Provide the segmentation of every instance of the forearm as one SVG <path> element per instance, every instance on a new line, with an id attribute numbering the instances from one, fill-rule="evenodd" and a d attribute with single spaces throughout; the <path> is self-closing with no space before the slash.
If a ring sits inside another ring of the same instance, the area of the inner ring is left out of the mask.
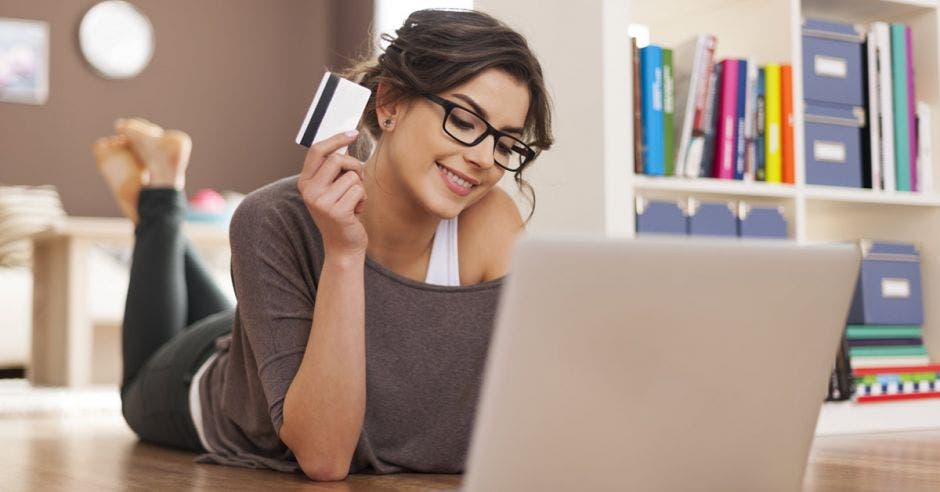
<path id="1" fill-rule="evenodd" d="M 364 257 L 334 258 L 327 256 L 319 280 L 311 330 L 302 362 L 285 396 L 281 437 L 292 450 L 307 475 L 315 479 L 340 479 L 345 477 L 360 434 L 364 416 L 366 397 L 365 380 L 364 301 Z"/>

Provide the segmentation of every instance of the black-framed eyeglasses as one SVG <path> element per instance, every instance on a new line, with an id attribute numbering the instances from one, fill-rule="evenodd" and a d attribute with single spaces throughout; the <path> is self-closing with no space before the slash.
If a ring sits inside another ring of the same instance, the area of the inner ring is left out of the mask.
<path id="1" fill-rule="evenodd" d="M 458 142 L 466 146 L 471 147 L 479 144 L 490 135 L 494 135 L 494 162 L 502 168 L 511 172 L 519 172 L 534 159 L 536 153 L 529 145 L 514 137 L 495 128 L 481 116 L 472 111 L 453 102 L 430 93 L 424 93 L 424 97 L 444 108 L 443 129 L 447 134 Z"/>

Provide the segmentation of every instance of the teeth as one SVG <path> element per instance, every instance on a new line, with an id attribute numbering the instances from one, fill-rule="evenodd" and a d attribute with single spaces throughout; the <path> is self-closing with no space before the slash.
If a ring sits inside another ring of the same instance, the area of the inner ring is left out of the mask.
<path id="1" fill-rule="evenodd" d="M 473 187 L 473 184 L 461 178 L 442 166 L 438 165 L 438 167 L 444 171 L 452 181 L 465 188 L 469 189 Z"/>

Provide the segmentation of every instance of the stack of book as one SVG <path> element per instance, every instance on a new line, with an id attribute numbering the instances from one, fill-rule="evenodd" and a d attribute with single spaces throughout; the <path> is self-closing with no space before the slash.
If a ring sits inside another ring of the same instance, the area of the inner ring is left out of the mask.
<path id="1" fill-rule="evenodd" d="M 909 399 L 935 398 L 940 397 L 940 365 L 920 365 L 862 369 L 853 370 L 856 392 L 856 399 L 857 403 L 863 403 Z"/>
<path id="2" fill-rule="evenodd" d="M 929 364 L 926 350 L 924 346 L 920 326 L 912 325 L 848 325 L 846 329 L 846 336 L 851 367 L 855 369 L 869 369 L 882 367 L 915 366 Z"/>
<path id="3" fill-rule="evenodd" d="M 912 35 L 911 28 L 903 24 L 876 22 L 867 27 L 865 48 L 867 92 L 868 138 L 867 160 L 864 164 L 865 186 L 876 190 L 917 191 L 932 192 L 933 182 L 931 162 L 930 112 L 927 104 L 916 100 L 914 74 Z"/>
<path id="4" fill-rule="evenodd" d="M 634 38 L 634 117 L 635 173 L 656 176 L 709 177 L 713 178 L 790 183 L 794 182 L 794 160 L 792 68 L 789 64 L 769 64 L 761 67 L 749 58 L 715 60 L 716 36 L 700 34 L 673 49 L 652 45 L 637 49 Z"/>

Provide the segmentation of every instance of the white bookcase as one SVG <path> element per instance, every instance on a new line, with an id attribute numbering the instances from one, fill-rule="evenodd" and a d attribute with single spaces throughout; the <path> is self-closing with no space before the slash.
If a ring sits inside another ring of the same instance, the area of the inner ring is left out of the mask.
<path id="1" fill-rule="evenodd" d="M 866 238 L 916 243 L 921 254 L 925 308 L 924 336 L 931 359 L 940 361 L 940 268 L 940 193 L 891 192 L 808 185 L 804 182 L 801 18 L 812 17 L 862 23 L 881 21 L 906 23 L 912 27 L 916 97 L 930 106 L 934 122 L 940 120 L 940 78 L 938 74 L 938 1 L 934 0 L 588 0 L 569 2 L 476 0 L 475 6 L 500 18 L 524 33 L 539 57 L 555 104 L 556 146 L 533 166 L 530 178 L 538 195 L 537 213 L 528 227 L 532 231 L 560 231 L 597 233 L 613 237 L 634 237 L 634 197 L 682 198 L 687 197 L 784 205 L 794 241 L 808 243 Z M 627 30 L 634 23 L 648 26 L 653 43 L 672 47 L 700 32 L 714 33 L 718 39 L 716 58 L 750 56 L 759 64 L 777 62 L 793 64 L 796 185 L 635 175 L 633 169 L 631 53 Z M 940 426 L 940 401 L 860 405 L 824 405 L 818 433 L 892 430 Z M 940 147 L 940 124 L 934 124 L 931 138 L 935 155 Z M 940 176 L 940 167 L 933 161 L 933 176 Z"/>

